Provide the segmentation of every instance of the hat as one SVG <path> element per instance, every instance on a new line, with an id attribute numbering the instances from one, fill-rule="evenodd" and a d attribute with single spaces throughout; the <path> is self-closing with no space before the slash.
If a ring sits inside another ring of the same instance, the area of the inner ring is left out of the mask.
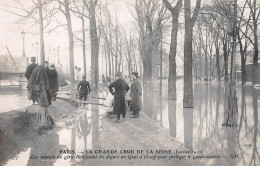
<path id="1" fill-rule="evenodd" d="M 36 62 L 36 57 L 31 57 L 31 62 Z"/>
<path id="2" fill-rule="evenodd" d="M 117 72 L 116 76 L 120 78 L 122 78 L 123 74 L 121 72 Z"/>
<path id="3" fill-rule="evenodd" d="M 56 65 L 52 64 L 51 63 L 50 68 L 55 68 L 55 66 Z"/>
<path id="4" fill-rule="evenodd" d="M 49 62 L 47 61 L 43 62 L 49 64 Z"/>
<path id="5" fill-rule="evenodd" d="M 83 75 L 82 78 L 86 78 L 86 75 Z"/>
<path id="6" fill-rule="evenodd" d="M 138 77 L 138 72 L 132 72 L 132 76 L 133 74 L 137 79 Z"/>

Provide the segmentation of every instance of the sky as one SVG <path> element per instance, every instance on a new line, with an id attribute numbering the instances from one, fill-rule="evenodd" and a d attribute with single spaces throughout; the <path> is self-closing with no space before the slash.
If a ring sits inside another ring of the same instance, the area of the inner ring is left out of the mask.
<path id="1" fill-rule="evenodd" d="M 21 57 L 23 52 L 22 43 L 22 39 L 21 32 L 23 31 L 27 32 L 25 38 L 25 52 L 27 57 L 35 56 L 37 55 L 36 44 L 34 43 L 39 42 L 39 35 L 34 35 L 28 32 L 38 32 L 38 27 L 29 28 L 30 24 L 15 24 L 21 18 L 14 15 L 6 12 L 1 9 L 6 8 L 3 6 L 14 6 L 17 4 L 12 0 L 0 0 L 0 38 L 1 38 L 0 45 L 0 55 L 4 55 L 7 54 L 6 45 L 10 51 L 13 56 Z M 50 63 L 54 63 L 53 56 L 56 55 L 56 64 L 57 62 L 57 48 L 59 45 L 60 60 L 63 65 L 68 65 L 68 40 L 67 31 L 65 28 L 61 27 L 50 33 L 44 34 L 45 48 L 45 52 L 46 56 Z M 121 26 L 123 26 L 127 33 L 131 32 L 134 28 L 132 22 L 133 24 L 134 19 L 131 14 L 129 5 L 126 3 L 134 3 L 134 0 L 108 0 L 108 7 L 113 17 L 115 18 L 115 14 L 118 9 L 118 21 Z M 178 44 L 177 65 L 182 65 L 183 63 L 182 57 L 183 53 L 184 31 L 180 31 L 178 37 Z M 82 47 L 80 43 L 76 41 L 74 50 L 75 56 L 75 66 L 82 67 Z M 87 65 L 88 71 L 90 68 L 90 47 L 89 30 L 86 33 L 87 46 L 86 50 L 87 58 Z M 81 31 L 81 21 L 72 15 L 72 23 L 73 31 Z M 30 7 L 30 0 L 19 0 L 27 9 L 31 8 Z M 65 17 L 61 13 L 58 17 L 59 22 L 66 23 Z M 202 4 L 204 4 L 213 0 L 202 0 Z M 195 6 L 195 0 L 191 0 L 192 6 Z M 169 51 L 169 45 L 165 45 L 166 51 Z M 180 16 L 180 22 L 183 23 L 184 21 L 182 16 Z M 89 28 L 89 24 L 86 20 L 86 28 Z M 100 56 L 100 63 L 102 60 L 102 50 Z M 56 25 L 51 23 L 50 27 L 54 27 Z M 55 54 L 53 49 L 56 49 Z M 38 51 L 39 53 L 39 46 Z"/>
<path id="2" fill-rule="evenodd" d="M 25 52 L 27 57 L 36 56 L 37 54 L 37 48 L 35 43 L 39 41 L 39 35 L 34 35 L 29 32 L 38 33 L 38 27 L 29 28 L 31 24 L 15 24 L 21 18 L 2 10 L 3 8 L 7 10 L 6 6 L 16 6 L 17 4 L 11 0 L 0 0 L 0 39 L 1 37 L 0 46 L 0 55 L 4 55 L 7 54 L 6 45 L 10 51 L 13 56 L 21 57 L 23 52 L 22 44 L 23 44 L 21 32 L 24 31 L 26 32 L 25 39 Z M 53 57 L 52 57 L 56 48 L 56 64 L 57 62 L 57 47 L 59 46 L 60 59 L 63 65 L 68 63 L 68 42 L 67 31 L 64 27 L 56 29 L 54 32 L 44 34 L 45 48 L 45 54 L 47 59 L 49 55 L 50 64 L 54 62 Z M 116 9 L 118 9 L 118 21 L 120 25 L 130 25 L 130 23 L 133 19 L 127 5 L 124 0 L 108 0 L 108 7 L 114 17 Z M 82 45 L 78 42 L 76 42 L 74 51 L 75 55 L 75 66 L 82 67 Z M 77 18 L 72 15 L 72 23 L 73 31 L 81 31 L 81 21 Z M 89 30 L 86 33 L 87 49 L 86 47 L 87 61 L 87 67 L 90 67 L 90 49 Z M 26 8 L 30 9 L 30 0 L 20 0 Z M 60 22 L 67 23 L 63 14 L 57 16 Z M 86 27 L 88 30 L 89 26 L 88 20 L 86 20 Z M 50 27 L 54 27 L 55 24 L 51 24 Z M 80 34 L 76 35 L 80 37 Z M 38 52 L 40 51 L 38 46 Z"/>

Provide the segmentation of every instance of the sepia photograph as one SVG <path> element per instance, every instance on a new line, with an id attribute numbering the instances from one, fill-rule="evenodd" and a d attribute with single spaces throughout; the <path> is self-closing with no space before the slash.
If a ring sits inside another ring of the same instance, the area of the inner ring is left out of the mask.
<path id="1" fill-rule="evenodd" d="M 260 0 L 254 0 L 0 0 L 0 166 L 260 166 L 260 125 L 259 121 L 260 97 Z"/>

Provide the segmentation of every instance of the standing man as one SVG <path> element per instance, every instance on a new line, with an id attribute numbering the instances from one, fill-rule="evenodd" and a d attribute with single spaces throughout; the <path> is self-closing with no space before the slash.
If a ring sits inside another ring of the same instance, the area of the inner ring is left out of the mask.
<path id="1" fill-rule="evenodd" d="M 34 68 L 38 66 L 35 62 L 36 62 L 36 57 L 31 57 L 31 62 L 32 62 L 27 68 L 25 74 L 25 78 L 26 76 L 27 80 L 29 80 L 32 73 L 34 69 Z"/>
<path id="2" fill-rule="evenodd" d="M 139 117 L 139 111 L 141 110 L 142 104 L 141 96 L 142 94 L 142 85 L 139 79 L 138 78 L 138 74 L 137 72 L 133 72 L 132 75 L 133 82 L 131 86 L 131 94 L 130 94 L 131 96 L 130 111 L 133 111 L 133 116 L 134 114 L 133 118 Z"/>
<path id="3" fill-rule="evenodd" d="M 52 96 L 52 100 L 55 101 L 56 99 L 56 97 L 58 89 L 58 73 L 56 69 L 55 70 L 55 65 L 51 64 L 53 65 L 50 65 L 50 68 L 48 76 L 49 83 Z"/>
<path id="4" fill-rule="evenodd" d="M 84 102 L 87 100 L 88 94 L 88 92 L 89 94 L 91 90 L 90 89 L 90 85 L 88 81 L 86 81 L 86 77 L 84 74 L 82 78 L 83 80 L 79 82 L 77 89 L 78 90 L 80 94 L 80 98 L 78 99 L 82 100 L 82 98 L 84 98 Z M 87 104 L 85 103 L 83 103 L 83 105 Z"/>
<path id="5" fill-rule="evenodd" d="M 31 62 L 32 62 L 27 68 L 25 73 L 25 77 L 27 78 L 28 82 L 34 69 L 38 66 L 35 62 L 36 62 L 36 57 L 31 57 Z M 35 97 L 32 97 L 31 99 L 33 102 L 33 106 L 37 100 Z M 27 87 L 28 89 L 28 86 Z"/>
<path id="6" fill-rule="evenodd" d="M 113 111 L 116 115 L 117 113 L 117 118 L 116 123 L 119 123 L 120 121 L 120 114 L 122 114 L 124 120 L 125 118 L 126 111 L 125 98 L 125 93 L 130 89 L 128 85 L 124 79 L 123 81 L 123 76 L 121 72 L 118 72 L 116 76 L 116 80 L 109 85 L 108 87 L 111 94 L 114 95 L 114 102 Z"/>

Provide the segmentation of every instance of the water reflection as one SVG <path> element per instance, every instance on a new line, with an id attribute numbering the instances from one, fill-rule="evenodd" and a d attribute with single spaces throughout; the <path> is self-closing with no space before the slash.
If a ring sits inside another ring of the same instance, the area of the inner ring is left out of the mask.
<path id="1" fill-rule="evenodd" d="M 31 148 L 30 156 L 27 165 L 30 166 L 48 166 L 53 165 L 56 160 L 56 158 L 59 153 L 59 148 L 60 150 L 59 143 L 59 138 L 58 134 L 54 133 L 50 133 L 52 134 L 45 135 L 44 137 L 40 136 L 36 137 L 33 141 Z"/>
<path id="2" fill-rule="evenodd" d="M 176 138 L 176 134 L 177 132 L 176 127 L 177 129 L 176 125 L 177 127 L 176 122 L 177 124 L 176 115 L 176 100 L 169 100 L 168 105 L 168 117 L 169 123 L 170 135 L 175 138 Z"/>
<path id="3" fill-rule="evenodd" d="M 224 158 L 220 159 L 212 159 L 204 162 L 205 164 L 218 165 L 260 165 L 260 160 L 258 154 L 260 150 L 257 144 L 260 140 L 258 127 L 259 128 L 258 118 L 259 90 L 250 86 L 237 86 L 238 108 L 238 127 L 226 127 L 222 125 L 228 105 L 227 98 L 228 94 L 228 86 L 216 83 L 194 83 L 194 109 L 183 109 L 182 106 L 181 98 L 176 101 L 168 100 L 167 92 L 161 96 L 156 92 L 149 91 L 144 94 L 144 102 L 145 100 L 144 111 L 148 117 L 156 121 L 164 127 L 169 129 L 171 136 L 184 144 L 185 148 L 196 150 L 203 150 L 205 154 L 212 155 L 218 155 Z M 182 96 L 183 92 L 181 83 L 176 85 L 181 89 L 177 91 L 177 95 Z M 166 109 L 163 108 L 166 104 Z M 162 101 L 162 106 L 160 101 Z"/>
<path id="4" fill-rule="evenodd" d="M 258 111 L 257 94 L 257 90 L 253 87 L 252 86 L 252 90 L 253 106 L 254 126 L 253 145 L 253 150 L 251 159 L 249 165 L 254 165 L 259 164 L 260 157 L 258 153 L 257 146 L 257 142 L 258 126 Z M 258 159 L 258 163 L 257 161 Z"/>
<path id="5" fill-rule="evenodd" d="M 99 110 L 98 106 L 94 105 L 91 105 L 91 114 L 92 130 L 92 148 L 95 149 L 96 149 L 96 142 L 98 141 L 99 127 Z"/>

